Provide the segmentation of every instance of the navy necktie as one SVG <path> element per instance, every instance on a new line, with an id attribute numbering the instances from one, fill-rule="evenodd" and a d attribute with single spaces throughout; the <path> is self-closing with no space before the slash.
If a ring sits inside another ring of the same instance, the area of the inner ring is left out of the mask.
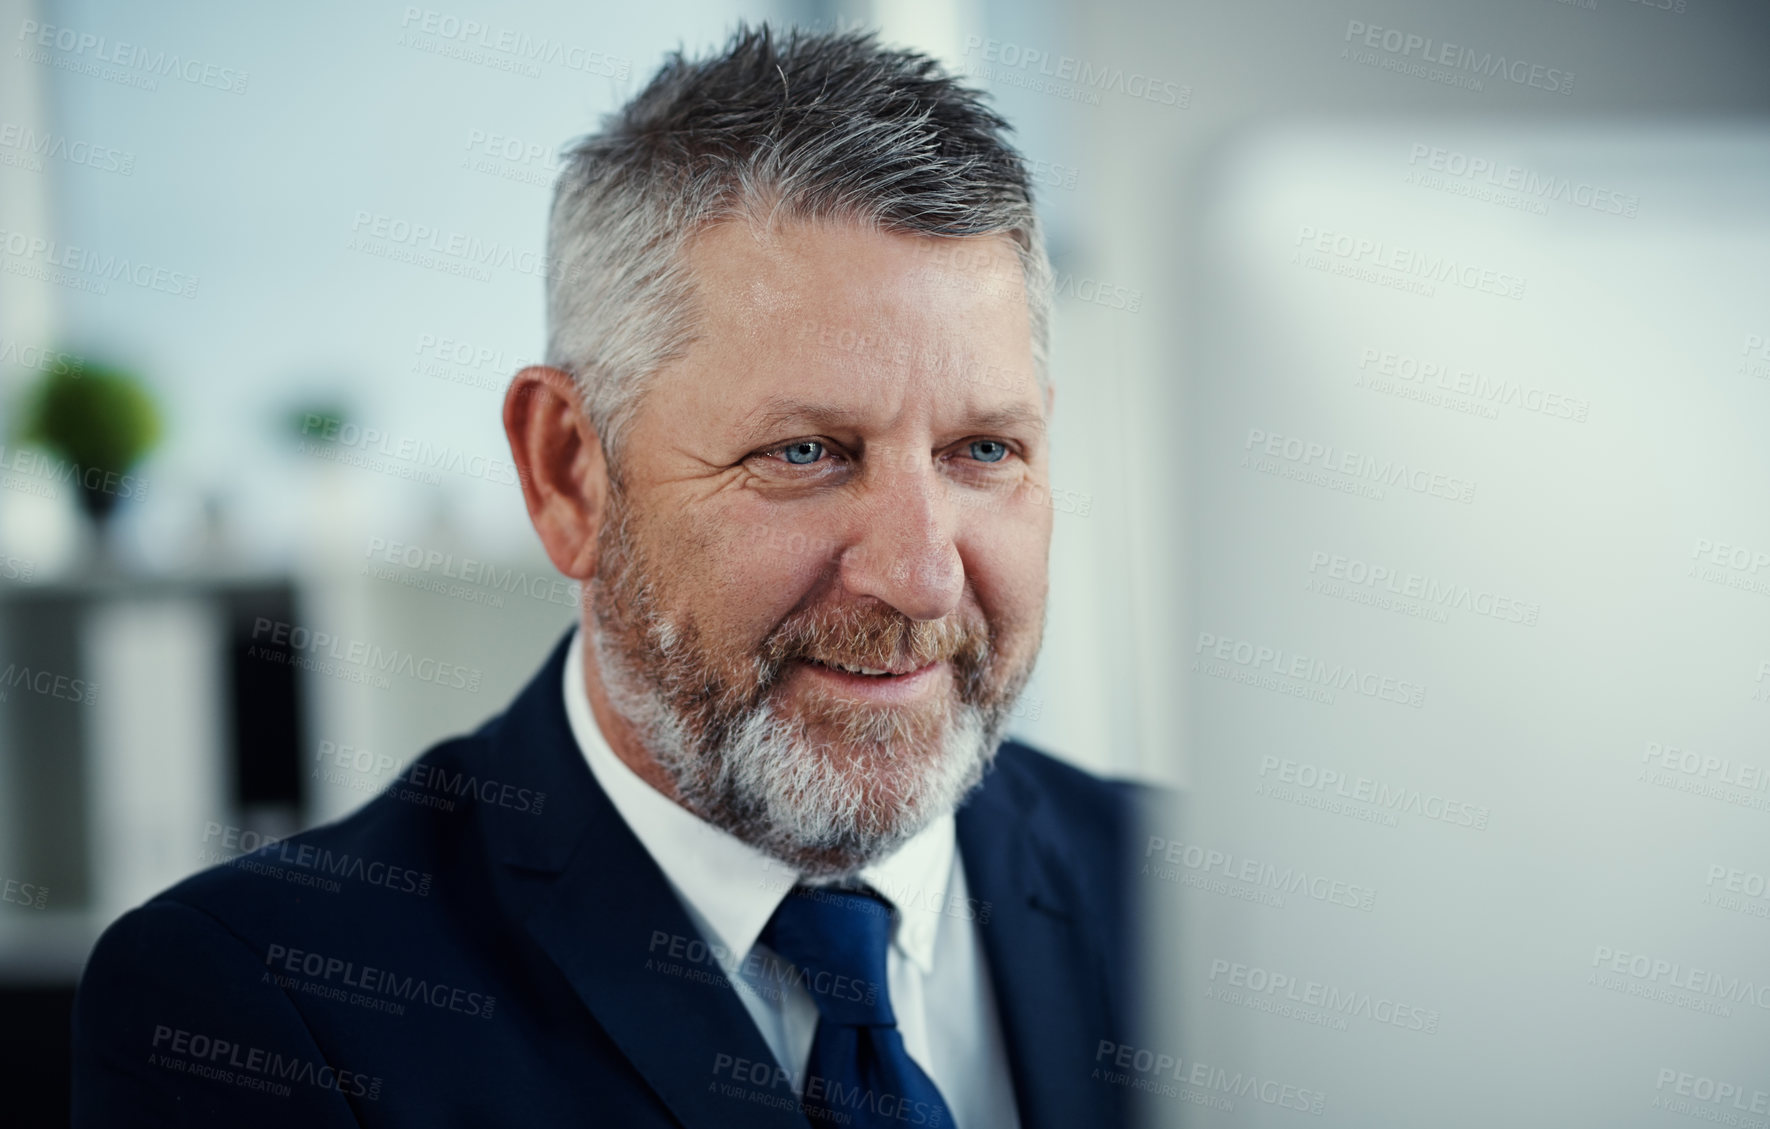
<path id="1" fill-rule="evenodd" d="M 953 1118 L 935 1084 L 907 1053 L 889 999 L 886 962 L 893 908 L 874 893 L 818 887 L 796 887 L 780 904 L 761 936 L 762 941 L 797 968 L 796 981 L 808 990 L 820 1013 L 800 1102 L 815 1124 L 847 1125 L 859 1129 L 921 1127 L 928 1129 L 954 1129 Z"/>

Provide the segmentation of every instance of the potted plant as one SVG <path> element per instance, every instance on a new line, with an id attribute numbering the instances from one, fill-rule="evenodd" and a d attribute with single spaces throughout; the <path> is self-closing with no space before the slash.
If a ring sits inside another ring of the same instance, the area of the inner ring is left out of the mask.
<path id="1" fill-rule="evenodd" d="M 144 484 L 130 473 L 159 440 L 162 429 L 161 418 L 151 395 L 139 379 L 119 367 L 83 360 L 44 374 L 24 412 L 22 439 L 42 447 L 71 465 L 58 469 L 56 479 L 78 483 L 81 508 L 101 529 L 119 500 L 144 494 Z"/>

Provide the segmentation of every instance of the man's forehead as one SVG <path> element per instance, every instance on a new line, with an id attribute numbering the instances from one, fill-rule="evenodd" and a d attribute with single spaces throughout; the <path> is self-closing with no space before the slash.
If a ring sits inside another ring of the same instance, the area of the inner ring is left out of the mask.
<path id="1" fill-rule="evenodd" d="M 700 324 L 684 373 L 742 433 L 764 433 L 790 424 L 810 430 L 872 430 L 904 416 L 926 416 L 935 427 L 1043 432 L 1044 400 L 1031 350 L 1030 323 L 1013 243 L 1004 237 L 935 238 L 883 231 L 851 223 L 786 221 L 765 229 L 738 219 L 703 233 L 690 252 L 701 306 Z"/>
<path id="2" fill-rule="evenodd" d="M 975 307 L 1022 305 L 1025 298 L 1017 251 L 1007 235 L 940 237 L 886 230 L 857 222 L 836 220 L 760 222 L 737 218 L 712 225 L 697 234 L 687 248 L 687 262 L 699 285 L 701 302 L 752 318 L 791 318 L 803 306 L 828 308 L 842 303 L 875 307 L 904 303 L 912 310 L 959 315 Z M 927 301 L 938 294 L 938 304 Z"/>

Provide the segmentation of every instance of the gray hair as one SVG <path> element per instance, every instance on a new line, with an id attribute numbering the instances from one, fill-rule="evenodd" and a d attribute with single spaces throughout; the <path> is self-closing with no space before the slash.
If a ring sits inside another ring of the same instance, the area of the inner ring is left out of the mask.
<path id="1" fill-rule="evenodd" d="M 548 231 L 547 364 L 572 374 L 618 481 L 626 433 L 648 377 L 684 353 L 694 339 L 693 292 L 683 253 L 693 235 L 714 223 L 746 217 L 848 221 L 894 232 L 953 237 L 1007 234 L 1016 246 L 1032 329 L 1032 350 L 1041 389 L 1046 386 L 1052 276 L 1023 158 L 1003 137 L 1012 127 L 984 104 L 985 95 L 961 85 L 928 56 L 878 46 L 875 33 L 790 31 L 784 36 L 741 24 L 721 54 L 691 62 L 675 51 L 644 90 L 567 151 L 555 190 Z"/>

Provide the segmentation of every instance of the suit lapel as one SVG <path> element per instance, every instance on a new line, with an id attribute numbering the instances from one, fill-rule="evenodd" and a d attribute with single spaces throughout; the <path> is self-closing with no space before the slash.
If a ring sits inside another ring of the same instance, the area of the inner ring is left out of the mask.
<path id="1" fill-rule="evenodd" d="M 1042 794 L 1009 765 L 1007 748 L 995 772 L 957 815 L 957 833 L 970 896 L 991 904 L 991 917 L 980 928 L 1008 1053 L 1022 1129 L 1052 1129 L 1080 1125 L 1122 1124 L 1121 1095 L 1090 1076 L 1098 1042 L 1123 1037 L 1111 1027 L 1102 947 L 1088 945 L 1084 909 L 1073 895 L 1078 875 L 1064 875 L 1064 860 Z M 1111 875 L 1093 875 L 1089 881 L 1111 881 Z"/>
<path id="2" fill-rule="evenodd" d="M 485 729 L 499 777 L 549 792 L 543 816 L 489 807 L 486 833 L 504 905 L 555 964 L 621 1051 L 677 1118 L 691 1129 L 806 1129 L 808 1122 L 792 1102 L 794 1094 L 744 1005 L 711 956 L 665 877 L 596 783 L 571 734 L 560 693 L 566 643 L 562 644 L 508 712 Z"/>

